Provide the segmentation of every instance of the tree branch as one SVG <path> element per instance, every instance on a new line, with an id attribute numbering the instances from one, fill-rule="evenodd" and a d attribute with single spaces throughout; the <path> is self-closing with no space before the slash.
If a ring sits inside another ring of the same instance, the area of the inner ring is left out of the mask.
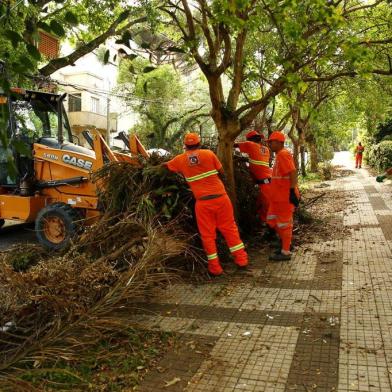
<path id="1" fill-rule="evenodd" d="M 343 16 L 344 16 L 350 13 L 359 11 L 360 10 L 372 8 L 376 7 L 379 4 L 385 1 L 386 0 L 378 0 L 371 4 L 367 4 L 360 6 L 347 9 L 343 14 Z"/>
<path id="2" fill-rule="evenodd" d="M 327 75 L 318 77 L 309 77 L 302 79 L 306 82 L 314 82 L 331 81 L 343 77 L 356 77 L 359 73 L 355 71 L 350 71 L 348 72 L 342 72 L 331 75 Z M 390 70 L 376 69 L 375 69 L 369 72 L 369 73 L 387 76 L 392 75 L 392 68 L 388 69 Z"/>
<path id="3" fill-rule="evenodd" d="M 116 29 L 121 23 L 123 19 L 120 17 L 110 25 L 107 31 L 102 34 L 86 44 L 78 48 L 67 56 L 62 57 L 58 58 L 52 60 L 40 69 L 39 72 L 41 75 L 48 76 L 60 69 L 67 66 L 72 64 L 80 58 L 87 54 L 91 52 L 102 44 L 110 37 L 115 35 L 120 34 L 134 25 L 147 21 L 147 17 L 142 17 L 132 21 L 126 24 L 122 29 L 116 30 Z"/>
<path id="4" fill-rule="evenodd" d="M 264 96 L 260 99 L 245 105 L 238 109 L 235 113 L 238 116 L 244 112 L 249 110 L 240 120 L 241 129 L 244 129 L 249 126 L 260 111 L 263 110 L 273 97 L 274 97 L 284 90 L 286 86 L 285 80 L 280 76 L 274 83 Z"/>
<path id="5" fill-rule="evenodd" d="M 246 30 L 242 30 L 238 35 L 236 39 L 236 48 L 234 58 L 233 70 L 234 76 L 231 89 L 230 90 L 227 102 L 227 105 L 230 110 L 235 110 L 238 104 L 238 101 L 241 90 L 241 86 L 243 79 L 243 58 L 244 52 L 243 54 L 244 45 L 247 33 Z"/>

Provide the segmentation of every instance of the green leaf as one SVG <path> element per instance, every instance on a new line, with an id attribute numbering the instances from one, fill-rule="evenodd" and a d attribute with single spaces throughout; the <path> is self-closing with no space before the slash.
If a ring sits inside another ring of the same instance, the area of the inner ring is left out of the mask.
<path id="1" fill-rule="evenodd" d="M 28 56 L 24 55 L 20 57 L 18 62 L 13 64 L 15 69 L 20 71 L 23 72 L 27 70 L 31 70 L 35 68 L 34 64 L 32 62 L 29 58 Z"/>
<path id="2" fill-rule="evenodd" d="M 21 41 L 23 41 L 23 39 L 17 32 L 10 30 L 6 30 L 4 33 L 5 37 L 9 39 L 11 42 L 13 47 L 16 48 Z"/>
<path id="3" fill-rule="evenodd" d="M 31 150 L 28 146 L 27 144 L 20 140 L 13 140 L 12 143 L 16 150 L 16 151 L 22 155 L 30 157 L 31 155 Z"/>
<path id="4" fill-rule="evenodd" d="M 15 164 L 15 162 L 12 156 L 8 156 L 7 159 L 7 170 L 9 177 L 13 180 L 15 180 L 17 176 L 17 172 Z"/>
<path id="5" fill-rule="evenodd" d="M 130 47 L 129 41 L 133 40 L 132 39 L 132 35 L 131 32 L 127 30 L 122 35 L 120 39 L 116 40 L 117 45 L 118 44 L 122 44 L 128 47 Z"/>
<path id="6" fill-rule="evenodd" d="M 37 24 L 37 26 L 38 28 L 43 30 L 49 33 L 53 32 L 52 31 L 51 27 L 46 23 L 42 21 L 38 21 Z"/>
<path id="7" fill-rule="evenodd" d="M 172 52 L 181 53 L 185 53 L 187 52 L 183 49 L 178 47 L 171 46 L 167 48 L 167 51 Z"/>
<path id="8" fill-rule="evenodd" d="M 41 55 L 39 51 L 35 46 L 30 44 L 26 44 L 26 47 L 28 52 L 35 60 L 39 61 L 41 59 Z"/>
<path id="9" fill-rule="evenodd" d="M 75 26 L 79 24 L 78 19 L 76 15 L 72 12 L 71 11 L 67 11 L 65 15 L 65 21 L 71 25 Z"/>
<path id="10" fill-rule="evenodd" d="M 128 18 L 130 14 L 130 10 L 126 10 L 124 11 L 119 15 L 118 22 L 120 23 L 127 19 Z"/>
<path id="11" fill-rule="evenodd" d="M 122 48 L 121 47 L 118 51 L 118 55 L 121 55 L 122 57 L 126 57 L 128 56 L 126 51 Z"/>
<path id="12" fill-rule="evenodd" d="M 144 42 L 140 44 L 141 48 L 145 49 L 149 49 L 150 48 L 150 44 L 145 42 Z"/>
<path id="13" fill-rule="evenodd" d="M 61 37 L 65 35 L 65 31 L 63 27 L 60 23 L 55 20 L 52 20 L 50 23 L 50 27 L 53 33 L 54 33 L 58 36 Z"/>
<path id="14" fill-rule="evenodd" d="M 148 73 L 153 71 L 157 68 L 152 66 L 148 66 L 143 69 L 143 73 Z"/>
<path id="15" fill-rule="evenodd" d="M 107 64 L 109 60 L 110 52 L 110 51 L 111 50 L 107 49 L 104 55 L 103 61 L 105 65 L 106 64 Z"/>

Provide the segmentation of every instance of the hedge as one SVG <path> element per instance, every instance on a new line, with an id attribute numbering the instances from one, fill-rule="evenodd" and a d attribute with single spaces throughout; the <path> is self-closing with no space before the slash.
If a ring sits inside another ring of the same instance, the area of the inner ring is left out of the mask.
<path id="1" fill-rule="evenodd" d="M 369 165 L 375 168 L 380 171 L 384 170 L 388 168 L 392 167 L 392 140 L 384 140 L 379 143 L 374 145 L 369 148 L 367 156 L 367 161 Z"/>

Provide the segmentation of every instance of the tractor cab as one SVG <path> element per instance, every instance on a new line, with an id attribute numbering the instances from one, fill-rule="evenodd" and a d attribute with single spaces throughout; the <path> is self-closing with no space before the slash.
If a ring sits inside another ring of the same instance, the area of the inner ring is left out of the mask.
<path id="1" fill-rule="evenodd" d="M 94 154 L 91 150 L 78 146 L 72 142 L 73 137 L 66 113 L 63 107 L 63 101 L 66 95 L 61 95 L 27 90 L 19 88 L 12 88 L 9 94 L 0 94 L 0 128 L 3 134 L 7 134 L 9 148 L 4 147 L 4 143 L 0 144 L 0 187 L 18 188 L 21 182 L 34 176 L 33 149 L 34 143 L 36 143 L 56 149 L 74 151 L 92 156 Z M 10 172 L 10 159 L 14 162 L 15 171 Z"/>

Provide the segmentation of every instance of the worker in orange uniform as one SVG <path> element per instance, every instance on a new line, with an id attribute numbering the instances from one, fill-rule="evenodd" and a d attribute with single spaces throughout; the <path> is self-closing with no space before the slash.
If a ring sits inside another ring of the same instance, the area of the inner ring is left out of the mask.
<path id="1" fill-rule="evenodd" d="M 356 168 L 361 168 L 362 163 L 362 159 L 364 148 L 361 143 L 362 142 L 359 142 L 355 150 L 356 156 Z"/>
<path id="2" fill-rule="evenodd" d="M 269 230 L 266 234 L 266 238 L 271 238 L 275 235 L 273 229 L 268 226 L 267 221 L 267 214 L 269 206 L 270 192 L 271 187 L 270 187 L 272 171 L 269 166 L 270 160 L 270 152 L 269 147 L 263 144 L 264 136 L 260 134 L 257 131 L 253 130 L 246 134 L 247 141 L 235 143 L 234 147 L 239 148 L 240 152 L 248 154 L 249 160 L 249 170 L 252 177 L 256 184 L 258 184 L 259 190 L 259 195 L 257 201 L 257 210 L 261 221 L 267 224 Z"/>
<path id="3" fill-rule="evenodd" d="M 200 139 L 198 135 L 194 133 L 187 133 L 184 138 L 185 152 L 175 157 L 164 165 L 171 171 L 182 174 L 190 187 L 196 200 L 195 210 L 197 223 L 204 249 L 206 253 L 208 261 L 208 271 L 213 275 L 217 276 L 222 274 L 223 270 L 220 264 L 217 252 L 216 241 L 216 232 L 218 229 L 225 239 L 234 258 L 236 264 L 240 267 L 246 267 L 248 264 L 248 256 L 238 230 L 234 217 L 232 204 L 227 194 L 223 183 L 219 177 L 219 174 L 223 175 L 223 169 L 219 160 L 212 151 L 205 149 L 200 149 Z"/>
<path id="4" fill-rule="evenodd" d="M 274 131 L 270 136 L 268 140 L 272 151 L 276 154 L 272 173 L 270 205 L 267 216 L 268 224 L 275 229 L 281 241 L 281 249 L 276 253 L 270 256 L 269 260 L 280 261 L 291 260 L 291 255 L 290 250 L 292 238 L 293 224 L 293 214 L 294 210 L 299 204 L 299 192 L 297 184 L 297 172 L 293 158 L 290 152 L 284 148 L 285 137 L 282 132 Z"/>

